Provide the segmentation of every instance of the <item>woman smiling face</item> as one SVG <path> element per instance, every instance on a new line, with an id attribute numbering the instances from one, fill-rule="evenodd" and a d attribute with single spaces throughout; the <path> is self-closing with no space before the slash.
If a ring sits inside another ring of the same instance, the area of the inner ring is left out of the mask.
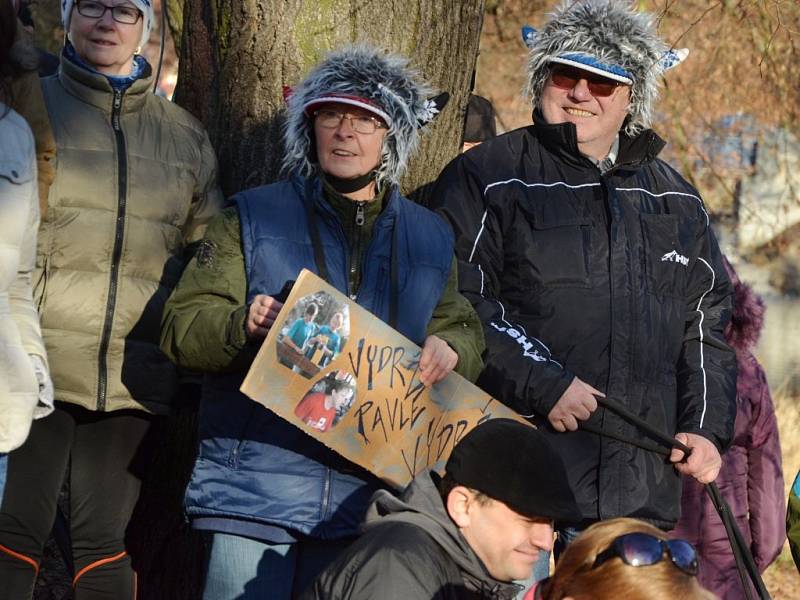
<path id="1" fill-rule="evenodd" d="M 106 10 L 100 18 L 92 18 L 81 15 L 78 9 L 79 0 L 73 6 L 69 24 L 69 38 L 78 55 L 87 63 L 101 73 L 114 76 L 125 76 L 131 73 L 133 64 L 132 60 L 142 34 L 143 20 L 140 13 L 137 21 L 132 24 L 121 23 L 114 20 L 110 9 Z M 108 8 L 115 7 L 124 7 L 138 13 L 138 9 L 127 0 L 105 0 L 101 3 L 94 0 L 84 0 L 83 4 L 100 5 Z"/>

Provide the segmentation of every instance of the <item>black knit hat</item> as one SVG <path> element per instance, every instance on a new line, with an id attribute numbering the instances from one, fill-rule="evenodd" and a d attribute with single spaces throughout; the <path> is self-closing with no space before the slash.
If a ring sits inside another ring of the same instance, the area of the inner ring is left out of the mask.
<path id="1" fill-rule="evenodd" d="M 566 477 L 566 470 L 561 458 L 539 430 L 510 419 L 492 419 L 473 429 L 456 445 L 445 467 L 446 473 L 457 483 L 481 492 L 493 499 L 501 501 L 517 513 L 530 517 L 544 517 L 555 521 L 572 522 L 579 520 L 580 512 Z"/>
<path id="2" fill-rule="evenodd" d="M 466 113 L 463 141 L 471 143 L 482 142 L 496 136 L 495 112 L 493 106 L 490 101 L 481 96 L 471 94 L 469 100 Z"/>

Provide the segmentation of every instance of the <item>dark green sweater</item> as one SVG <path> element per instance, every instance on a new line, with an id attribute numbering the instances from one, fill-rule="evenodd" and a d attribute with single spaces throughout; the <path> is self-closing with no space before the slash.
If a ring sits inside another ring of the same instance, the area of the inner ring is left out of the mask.
<path id="1" fill-rule="evenodd" d="M 336 192 L 328 183 L 323 180 L 325 197 L 338 215 L 346 237 L 349 243 L 350 255 L 350 263 L 348 267 L 349 291 L 351 299 L 356 299 L 356 292 L 359 288 L 362 272 L 361 268 L 367 245 L 372 236 L 373 227 L 383 208 L 385 196 L 385 189 L 370 201 L 355 201 Z"/>

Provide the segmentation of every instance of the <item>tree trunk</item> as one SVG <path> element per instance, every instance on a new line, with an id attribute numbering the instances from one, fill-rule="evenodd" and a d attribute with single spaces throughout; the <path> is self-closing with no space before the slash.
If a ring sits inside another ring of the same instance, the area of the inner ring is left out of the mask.
<path id="1" fill-rule="evenodd" d="M 162 0 L 166 13 L 170 34 L 174 44 L 176 54 L 180 57 L 184 14 L 184 8 L 185 0 Z"/>
<path id="2" fill-rule="evenodd" d="M 284 106 L 282 86 L 296 84 L 328 51 L 352 42 L 366 41 L 409 57 L 424 79 L 437 90 L 451 92 L 450 103 L 426 133 L 416 158 L 412 160 L 402 186 L 407 194 L 433 180 L 460 148 L 464 114 L 477 55 L 484 0 L 185 0 L 180 72 L 176 101 L 202 120 L 218 153 L 221 185 L 226 194 L 279 179 L 282 154 L 281 111 Z"/>

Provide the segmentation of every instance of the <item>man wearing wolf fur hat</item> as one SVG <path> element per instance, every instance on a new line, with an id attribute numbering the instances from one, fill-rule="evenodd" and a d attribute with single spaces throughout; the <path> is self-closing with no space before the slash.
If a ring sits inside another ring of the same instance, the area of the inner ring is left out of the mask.
<path id="1" fill-rule="evenodd" d="M 441 175 L 434 189 L 434 205 L 455 230 L 461 292 L 471 300 L 483 323 L 488 349 L 479 385 L 511 407 L 538 422 L 564 458 L 580 509 L 565 531 L 580 529 L 594 521 L 623 516 L 641 518 L 669 530 L 679 517 L 681 472 L 708 483 L 718 475 L 721 453 L 730 442 L 735 416 L 735 357 L 722 335 L 730 313 L 730 287 L 704 205 L 696 190 L 657 155 L 665 143 L 648 127 L 662 72 L 685 57 L 687 51 L 669 51 L 656 34 L 650 17 L 614 0 L 571 0 L 558 7 L 542 30 L 532 34 L 527 87 L 534 102 L 533 125 L 504 134 L 455 159 Z M 663 432 L 675 435 L 694 450 L 687 460 L 675 449 L 669 459 L 629 442 L 651 442 L 642 431 L 597 404 L 603 396 L 615 400 Z"/>
<path id="2" fill-rule="evenodd" d="M 206 373 L 202 398 L 199 454 L 186 495 L 186 510 L 195 528 L 210 532 L 212 539 L 204 599 L 287 599 L 295 595 L 359 532 L 371 494 L 383 485 L 375 476 L 342 458 L 295 427 L 237 391 L 258 347 L 274 323 L 286 291 L 304 267 L 314 272 L 424 348 L 420 357 L 421 381 L 430 386 L 454 370 L 474 380 L 482 367 L 483 338 L 481 325 L 469 302 L 458 293 L 452 233 L 441 217 L 408 201 L 396 186 L 417 144 L 420 128 L 438 112 L 439 104 L 426 99 L 427 92 L 401 58 L 358 45 L 328 55 L 289 96 L 285 134 L 285 167 L 291 178 L 234 195 L 234 205 L 210 225 L 195 259 L 189 265 L 165 309 L 161 347 L 177 364 Z"/>

